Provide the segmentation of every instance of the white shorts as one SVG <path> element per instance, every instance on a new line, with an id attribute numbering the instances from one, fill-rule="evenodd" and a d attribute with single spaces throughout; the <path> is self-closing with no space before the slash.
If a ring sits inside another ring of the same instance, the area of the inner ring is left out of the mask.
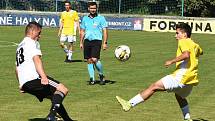
<path id="1" fill-rule="evenodd" d="M 168 91 L 166 92 L 173 92 L 180 96 L 184 98 L 186 97 L 191 93 L 192 89 L 193 86 L 191 85 L 185 85 L 179 82 L 181 81 L 176 79 L 178 78 L 176 78 L 171 75 L 168 75 L 166 76 L 161 79 L 165 89 Z"/>
<path id="2" fill-rule="evenodd" d="M 70 42 L 75 42 L 76 40 L 76 36 L 74 35 L 64 35 L 62 34 L 60 38 L 60 42 L 67 42 L 65 41 Z"/>

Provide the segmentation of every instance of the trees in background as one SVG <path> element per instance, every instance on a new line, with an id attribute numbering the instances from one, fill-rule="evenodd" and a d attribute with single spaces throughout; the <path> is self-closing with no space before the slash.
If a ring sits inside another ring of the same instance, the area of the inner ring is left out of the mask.
<path id="1" fill-rule="evenodd" d="M 185 0 L 185 14 L 186 16 L 199 17 L 215 17 L 215 0 Z"/>
<path id="2" fill-rule="evenodd" d="M 181 14 L 182 4 L 182 0 L 99 0 L 100 2 L 100 11 L 103 12 L 103 11 L 109 13 L 118 13 L 119 11 L 119 1 L 121 1 L 120 13 L 140 14 L 149 15 L 173 15 L 180 16 Z M 215 0 L 184 0 L 184 14 L 185 16 L 198 17 L 215 17 Z"/>
<path id="3" fill-rule="evenodd" d="M 54 11 L 55 9 L 55 2 L 52 1 L 54 0 L 1 0 L 0 5 L 0 9 L 13 10 L 21 10 L 36 11 Z"/>
<path id="4" fill-rule="evenodd" d="M 181 15 L 182 1 L 182 0 L 101 0 L 97 0 L 99 4 L 99 12 L 102 13 L 110 13 L 117 14 L 115 13 L 126 14 L 133 14 L 152 15 L 170 15 L 179 16 Z M 57 3 L 57 10 L 60 11 L 64 10 L 64 6 L 63 1 L 65 0 L 1 0 L 0 3 L 0 9 L 4 9 L 11 10 L 15 9 L 18 10 L 41 11 L 52 11 L 52 12 L 56 11 L 56 1 Z M 215 17 L 215 0 L 184 0 L 184 16 L 197 17 Z M 89 0 L 69 0 L 73 3 L 73 8 L 80 12 L 87 12 L 87 1 Z"/>

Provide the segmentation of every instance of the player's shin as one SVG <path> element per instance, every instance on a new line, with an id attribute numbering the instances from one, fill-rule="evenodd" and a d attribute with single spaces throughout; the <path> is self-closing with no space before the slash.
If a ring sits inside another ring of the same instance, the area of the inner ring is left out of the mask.
<path id="1" fill-rule="evenodd" d="M 69 116 L 66 110 L 63 105 L 62 103 L 58 109 L 57 108 L 57 113 L 62 117 L 64 121 L 72 121 L 72 120 Z"/>
<path id="2" fill-rule="evenodd" d="M 58 91 L 56 91 L 53 96 L 52 99 L 52 106 L 50 111 L 50 115 L 55 115 L 58 108 L 59 108 L 62 103 L 65 96 L 62 92 Z"/>
<path id="3" fill-rule="evenodd" d="M 103 75 L 103 67 L 100 60 L 98 60 L 95 64 L 95 66 L 98 71 L 100 75 Z"/>
<path id="4" fill-rule="evenodd" d="M 137 95 L 130 99 L 129 101 L 132 106 L 133 107 L 138 104 L 144 101 L 144 100 L 140 94 L 137 94 Z"/>
<path id="5" fill-rule="evenodd" d="M 94 79 L 92 80 L 94 81 L 95 80 L 94 73 L 94 65 L 91 63 L 89 63 L 88 66 L 88 71 L 90 78 Z"/>
<path id="6" fill-rule="evenodd" d="M 191 118 L 190 115 L 189 106 L 187 105 L 181 108 L 184 118 L 185 119 L 190 119 Z"/>
<path id="7" fill-rule="evenodd" d="M 66 45 L 65 46 L 64 42 L 61 42 L 60 44 L 61 48 L 63 48 L 65 53 L 68 53 L 68 49 Z"/>
<path id="8" fill-rule="evenodd" d="M 68 53 L 68 60 L 72 60 L 72 55 L 73 51 L 71 50 L 69 50 Z"/>

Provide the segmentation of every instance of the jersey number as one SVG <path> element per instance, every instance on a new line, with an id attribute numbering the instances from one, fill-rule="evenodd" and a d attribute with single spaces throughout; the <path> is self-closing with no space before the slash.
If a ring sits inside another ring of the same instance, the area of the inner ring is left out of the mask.
<path id="1" fill-rule="evenodd" d="M 16 52 L 16 65 L 18 66 L 24 62 L 24 55 L 23 54 L 24 50 L 25 49 L 21 48 Z"/>

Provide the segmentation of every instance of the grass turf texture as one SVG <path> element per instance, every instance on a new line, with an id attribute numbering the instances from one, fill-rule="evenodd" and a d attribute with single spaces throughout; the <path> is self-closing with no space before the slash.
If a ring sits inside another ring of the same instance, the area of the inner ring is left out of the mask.
<path id="1" fill-rule="evenodd" d="M 108 83 L 104 86 L 96 85 L 90 86 L 87 82 L 89 79 L 87 69 L 87 62 L 82 62 L 64 63 L 65 56 L 63 51 L 59 46 L 59 42 L 56 28 L 44 28 L 42 32 L 42 37 L 40 41 L 43 57 L 43 61 L 46 72 L 49 75 L 60 81 L 68 87 L 70 92 L 63 102 L 71 117 L 80 121 L 164 121 L 181 121 L 183 118 L 179 107 L 176 101 L 173 93 L 156 93 L 153 97 L 143 104 L 138 105 L 129 112 L 123 112 L 115 97 L 117 95 L 121 96 L 126 99 L 129 99 L 138 93 L 142 89 L 148 87 L 151 83 L 172 72 L 175 66 L 173 65 L 169 68 L 164 68 L 164 63 L 166 60 L 174 57 L 177 45 L 174 37 L 174 33 L 144 32 L 140 31 L 116 31 L 110 30 L 108 42 L 109 49 L 101 52 L 102 63 L 103 65 L 106 79 L 115 83 Z M 17 79 L 16 81 L 14 72 L 15 66 L 15 52 L 16 46 L 10 42 L 20 43 L 24 36 L 24 27 L 16 27 L 0 26 L 0 65 L 1 63 L 0 72 L 0 121 L 41 121 L 48 113 L 50 106 L 50 101 L 45 99 L 43 103 L 41 103 L 34 97 L 28 94 L 19 93 Z M 192 38 L 198 42 L 204 50 L 204 54 L 199 61 L 199 76 L 200 84 L 194 88 L 192 94 L 188 97 L 192 118 L 198 121 L 211 121 L 215 119 L 214 111 L 215 105 L 214 75 L 215 63 L 215 46 L 214 35 L 200 34 L 193 34 Z M 130 59 L 125 62 L 119 62 L 114 56 L 114 49 L 119 45 L 124 45 L 124 44 L 130 47 L 132 54 Z M 79 41 L 76 42 L 76 49 L 73 58 L 75 60 L 83 60 L 83 54 L 79 47 Z"/>

